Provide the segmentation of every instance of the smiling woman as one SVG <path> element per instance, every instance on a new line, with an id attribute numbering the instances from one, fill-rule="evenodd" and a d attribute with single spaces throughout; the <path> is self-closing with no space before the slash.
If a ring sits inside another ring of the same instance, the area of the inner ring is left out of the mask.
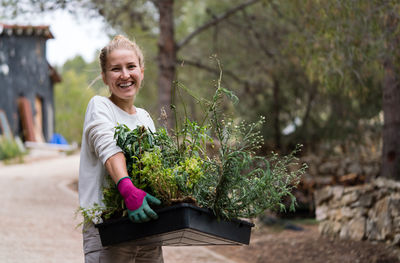
<path id="1" fill-rule="evenodd" d="M 120 147 L 117 146 L 114 140 L 114 129 L 119 124 L 124 124 L 132 129 L 142 125 L 155 133 L 155 127 L 153 121 L 148 113 L 143 109 L 134 107 L 134 102 L 144 76 L 144 62 L 141 50 L 135 43 L 123 36 L 118 35 L 105 47 L 101 51 L 99 56 L 103 82 L 108 86 L 111 94 L 109 98 L 98 96 L 93 97 L 88 105 L 85 117 L 82 140 L 79 179 L 79 189 L 80 205 L 83 210 L 97 205 L 103 206 L 102 194 L 103 188 L 111 178 L 123 198 L 128 216 L 131 221 L 138 223 L 156 219 L 157 215 L 150 206 L 156 204 L 160 204 L 159 200 L 146 192 L 134 186 L 128 174 L 125 157 Z M 161 246 L 145 247 L 130 245 L 118 245 L 106 247 L 102 246 L 98 230 L 94 226 L 92 221 L 84 225 L 83 232 L 85 262 L 135 262 L 135 259 L 150 262 L 163 262 Z"/>

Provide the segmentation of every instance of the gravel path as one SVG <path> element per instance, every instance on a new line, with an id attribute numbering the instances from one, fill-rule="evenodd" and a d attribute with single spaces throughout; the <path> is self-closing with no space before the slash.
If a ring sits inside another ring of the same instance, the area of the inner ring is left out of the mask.
<path id="1" fill-rule="evenodd" d="M 81 228 L 77 226 L 81 219 L 75 217 L 75 211 L 78 206 L 78 194 L 68 186 L 78 177 L 79 155 L 71 156 L 60 156 L 18 165 L 0 165 L 0 262 L 5 263 L 23 262 L 40 263 L 52 262 L 63 263 L 83 262 Z M 234 262 L 206 247 L 164 247 L 164 255 L 165 263 L 179 263 L 194 262 L 211 263 Z"/>
<path id="2" fill-rule="evenodd" d="M 78 176 L 79 157 L 75 155 L 56 159 L 49 159 L 32 163 L 8 166 L 1 166 L 0 171 L 0 199 L 2 203 L 0 207 L 0 262 L 83 262 L 82 249 L 82 241 L 80 229 L 75 227 L 80 223 L 73 213 L 78 206 L 77 193 L 69 189 L 67 185 Z"/>

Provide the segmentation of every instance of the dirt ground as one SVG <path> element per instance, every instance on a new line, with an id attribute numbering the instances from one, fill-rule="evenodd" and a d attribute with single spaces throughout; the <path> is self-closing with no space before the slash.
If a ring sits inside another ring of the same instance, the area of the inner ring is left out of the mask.
<path id="1" fill-rule="evenodd" d="M 393 263 L 400 262 L 399 257 L 400 251 L 381 243 L 376 244 L 365 241 L 355 241 L 334 239 L 320 236 L 318 232 L 318 225 L 299 224 L 304 230 L 298 231 L 279 229 L 275 227 L 270 227 L 260 226 L 253 230 L 251 241 L 249 246 L 230 247 L 211 247 L 210 249 L 238 263 L 247 263 L 251 262 L 258 263 L 267 263 L 271 262 L 288 263 L 296 262 L 300 263 L 304 262 L 323 263 L 362 263 L 366 262 L 377 263 Z"/>
<path id="2" fill-rule="evenodd" d="M 24 164 L 8 165 L 0 164 L 0 198 L 2 202 L 0 209 L 0 262 L 83 262 L 81 230 L 76 228 L 77 220 L 74 215 L 78 202 L 76 187 L 79 160 L 79 156 L 74 156 L 63 156 L 46 160 L 25 162 Z M 281 227 L 267 227 L 259 223 L 253 230 L 250 246 L 175 247 L 164 247 L 164 261 L 172 263 L 220 263 L 227 262 L 238 263 L 267 262 L 287 263 L 291 262 L 342 263 L 350 262 L 395 263 L 400 261 L 398 256 L 400 252 L 383 244 L 375 244 L 365 241 L 360 242 L 330 239 L 319 235 L 317 223 L 305 224 L 296 221 L 295 225 L 302 227 L 301 231 L 286 230 Z"/>
<path id="3" fill-rule="evenodd" d="M 256 222 L 251 235 L 251 241 L 249 246 L 224 246 L 206 247 L 205 254 L 209 253 L 210 250 L 221 256 L 222 262 L 249 263 L 293 263 L 291 262 L 304 263 L 309 262 L 318 263 L 400 263 L 400 248 L 395 248 L 383 243 L 374 243 L 367 241 L 361 241 L 343 240 L 320 236 L 318 229 L 318 223 L 312 219 L 300 219 L 292 222 L 290 220 L 279 221 L 273 225 L 265 225 L 261 222 Z M 282 222 L 288 223 L 297 230 L 285 229 Z M 198 262 L 216 262 L 209 259 L 206 261 L 195 261 Z M 72 188 L 77 188 L 77 181 L 71 187 Z M 172 254 L 167 248 L 168 258 Z"/>
<path id="4" fill-rule="evenodd" d="M 251 236 L 251 241 L 249 246 L 225 246 L 205 247 L 210 250 L 224 257 L 221 261 L 240 263 L 290 263 L 294 262 L 301 263 L 305 262 L 321 263 L 400 263 L 400 248 L 395 248 L 383 243 L 374 243 L 366 241 L 361 241 L 343 240 L 326 237 L 321 236 L 318 231 L 318 223 L 314 221 L 310 224 L 309 220 L 304 220 L 303 224 L 301 218 L 299 223 L 297 222 L 291 225 L 303 230 L 288 230 L 279 224 L 266 226 L 260 222 L 256 222 L 256 227 L 254 227 Z"/>

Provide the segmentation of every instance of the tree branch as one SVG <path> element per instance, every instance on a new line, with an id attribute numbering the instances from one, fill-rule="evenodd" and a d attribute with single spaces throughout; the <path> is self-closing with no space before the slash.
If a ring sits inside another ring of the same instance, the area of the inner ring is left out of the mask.
<path id="1" fill-rule="evenodd" d="M 275 56 L 264 44 L 262 38 L 262 34 L 261 34 L 254 28 L 253 24 L 245 11 L 243 11 L 243 14 L 245 19 L 247 23 L 247 27 L 250 32 L 252 32 L 255 38 L 258 46 L 268 58 L 275 60 Z M 250 40 L 253 41 L 253 39 Z"/>
<path id="2" fill-rule="evenodd" d="M 236 82 L 241 85 L 243 85 L 244 89 L 241 95 L 244 94 L 252 93 L 254 92 L 253 88 L 255 88 L 259 90 L 265 89 L 265 85 L 258 83 L 251 82 L 247 80 L 244 80 L 236 76 L 238 75 L 233 72 L 225 69 L 224 68 L 223 73 L 223 74 L 229 77 Z M 206 65 L 198 61 L 185 60 L 181 59 L 177 59 L 177 64 L 181 65 L 186 64 L 190 66 L 196 67 L 219 76 L 220 72 L 220 70 Z"/>
<path id="3" fill-rule="evenodd" d="M 202 62 L 197 61 L 193 61 L 187 60 L 178 59 L 177 62 L 177 64 L 181 64 L 179 65 L 185 64 L 199 68 L 214 74 L 219 75 L 220 73 L 219 69 L 214 68 L 201 63 Z M 239 78 L 232 72 L 224 69 L 223 72 L 223 74 L 230 77 L 237 82 L 243 85 L 249 85 L 249 82 L 245 80 L 243 80 Z"/>
<path id="4" fill-rule="evenodd" d="M 250 0 L 248 1 L 228 10 L 224 13 L 218 16 L 217 16 L 211 20 L 200 26 L 191 33 L 185 38 L 178 43 L 176 47 L 177 49 L 178 50 L 189 43 L 193 38 L 205 30 L 217 24 L 232 15 L 239 11 L 244 9 L 249 6 L 258 2 L 260 2 L 260 0 Z"/>

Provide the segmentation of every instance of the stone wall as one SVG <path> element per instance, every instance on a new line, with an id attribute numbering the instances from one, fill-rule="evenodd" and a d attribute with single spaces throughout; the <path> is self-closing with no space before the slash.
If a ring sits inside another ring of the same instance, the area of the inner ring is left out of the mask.
<path id="1" fill-rule="evenodd" d="M 370 154 L 372 155 L 367 157 L 361 156 L 336 156 L 326 157 L 315 155 L 308 155 L 301 157 L 301 162 L 305 162 L 309 167 L 307 171 L 308 180 L 314 180 L 320 184 L 332 184 L 332 182 L 340 183 L 341 178 L 355 177 L 363 178 L 364 181 L 368 181 L 378 176 L 380 172 L 380 166 L 381 160 L 380 155 L 374 154 Z"/>
<path id="2" fill-rule="evenodd" d="M 314 192 L 327 186 L 338 185 L 359 185 L 372 180 L 379 176 L 380 168 L 380 155 L 373 153 L 368 156 L 361 155 L 345 156 L 347 155 L 329 157 L 321 155 L 309 154 L 305 156 L 301 157 L 300 163 L 307 163 L 308 167 L 307 171 L 301 178 L 300 184 L 294 192 L 299 206 L 297 209 L 301 208 L 309 211 L 310 216 L 314 215 L 315 207 L 314 196 Z"/>
<path id="3" fill-rule="evenodd" d="M 315 192 L 314 197 L 316 209 L 316 219 L 320 221 L 319 228 L 321 234 L 333 237 L 338 237 L 346 239 L 361 240 L 382 241 L 393 245 L 400 246 L 400 182 L 390 180 L 382 178 L 378 178 L 366 184 L 348 187 L 342 186 L 327 186 Z"/>

